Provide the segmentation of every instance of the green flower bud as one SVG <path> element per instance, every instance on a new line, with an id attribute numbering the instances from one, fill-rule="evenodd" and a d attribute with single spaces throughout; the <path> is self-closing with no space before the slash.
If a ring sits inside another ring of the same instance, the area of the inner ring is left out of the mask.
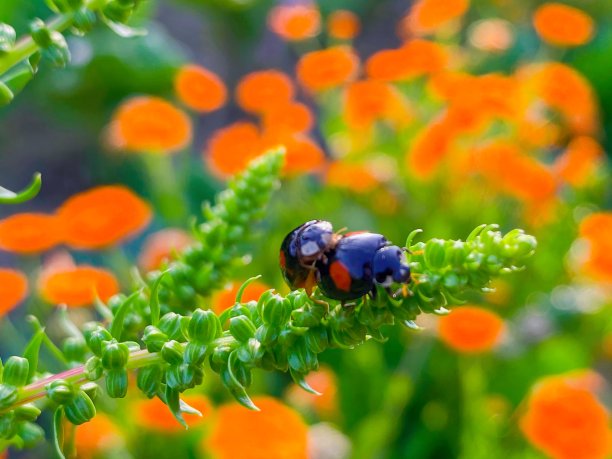
<path id="1" fill-rule="evenodd" d="M 4 384 L 0 384 L 0 409 L 8 408 L 17 400 L 18 396 L 18 392 L 16 387 Z"/>
<path id="2" fill-rule="evenodd" d="M 65 67 L 70 60 L 71 56 L 65 37 L 60 32 L 52 31 L 50 35 L 51 41 L 50 45 L 46 47 L 43 47 L 43 56 L 50 60 L 53 66 L 60 68 Z"/>
<path id="3" fill-rule="evenodd" d="M 162 369 L 160 365 L 150 365 L 139 370 L 137 377 L 137 387 L 149 398 L 154 397 L 158 392 L 163 374 Z"/>
<path id="4" fill-rule="evenodd" d="M 464 263 L 466 255 L 465 247 L 465 243 L 462 241 L 449 241 L 446 247 L 446 251 L 445 264 L 448 264 L 454 267 L 459 267 Z"/>
<path id="5" fill-rule="evenodd" d="M 13 27 L 9 25 L 4 23 L 0 23 L 0 55 L 4 53 L 8 52 L 12 49 L 15 44 L 16 40 L 16 33 Z"/>
<path id="6" fill-rule="evenodd" d="M 176 364 L 182 362 L 184 350 L 181 344 L 174 340 L 169 340 L 171 341 L 166 342 L 162 348 L 161 353 L 162 358 L 167 362 L 171 364 Z"/>
<path id="7" fill-rule="evenodd" d="M 48 384 L 45 388 L 47 397 L 54 402 L 61 405 L 68 403 L 73 399 L 75 395 L 75 391 L 72 385 L 71 385 L 64 380 L 55 380 Z"/>
<path id="8" fill-rule="evenodd" d="M 80 425 L 91 420 L 96 414 L 96 409 L 94 404 L 87 394 L 83 391 L 79 390 L 73 400 L 64 407 L 66 418 L 73 424 Z"/>
<path id="9" fill-rule="evenodd" d="M 149 352 L 159 352 L 162 348 L 165 343 L 169 340 L 168 336 L 156 327 L 150 325 L 145 328 L 143 336 L 143 340 Z"/>
<path id="10" fill-rule="evenodd" d="M 73 362 L 82 362 L 85 360 L 88 350 L 87 345 L 84 339 L 80 337 L 71 336 L 65 339 L 63 343 L 62 348 L 64 354 L 67 360 Z"/>
<path id="11" fill-rule="evenodd" d="M 0 415 L 0 439 L 10 439 L 17 433 L 18 423 L 15 419 L 15 415 L 13 411 Z"/>
<path id="12" fill-rule="evenodd" d="M 86 361 L 85 366 L 85 374 L 89 380 L 93 381 L 97 380 L 102 377 L 103 372 L 103 368 L 101 359 L 95 356 L 92 356 Z"/>
<path id="13" fill-rule="evenodd" d="M 278 337 L 278 329 L 275 327 L 263 325 L 257 329 L 255 338 L 263 345 L 266 346 L 273 344 Z"/>
<path id="14" fill-rule="evenodd" d="M 262 359 L 264 351 L 262 347 L 260 342 L 254 338 L 250 338 L 246 344 L 237 349 L 237 356 L 239 360 L 245 363 L 256 365 Z"/>
<path id="15" fill-rule="evenodd" d="M 177 365 L 173 365 L 166 371 L 166 382 L 168 386 L 181 392 L 202 383 L 203 377 L 203 373 L 202 369 L 194 365 L 183 363 Z"/>
<path id="16" fill-rule="evenodd" d="M 41 410 L 33 404 L 26 404 L 15 408 L 14 412 L 17 420 L 26 421 L 35 421 L 41 413 Z"/>
<path id="17" fill-rule="evenodd" d="M 229 331 L 233 337 L 240 342 L 246 342 L 255 335 L 256 329 L 254 325 L 251 320 L 244 316 L 237 316 L 230 319 Z"/>
<path id="18" fill-rule="evenodd" d="M 126 365 L 129 358 L 129 348 L 123 343 L 119 343 L 114 339 L 104 344 L 102 351 L 102 364 L 105 369 L 111 369 L 115 370 L 124 368 Z"/>
<path id="19" fill-rule="evenodd" d="M 32 38 L 36 44 L 42 48 L 46 48 L 51 45 L 52 41 L 51 34 L 44 21 L 38 18 L 33 19 L 29 26 Z"/>
<path id="20" fill-rule="evenodd" d="M 214 312 L 208 310 L 196 309 L 191 317 L 189 322 L 188 333 L 191 339 L 204 343 L 209 343 L 221 335 L 222 327 L 219 319 Z"/>
<path id="21" fill-rule="evenodd" d="M 290 367 L 300 373 L 305 374 L 312 370 L 318 369 L 318 362 L 316 354 L 309 349 L 308 348 L 304 339 L 298 339 L 288 351 L 288 362 Z"/>
<path id="22" fill-rule="evenodd" d="M 14 94 L 12 90 L 4 83 L 0 80 L 0 107 L 3 106 L 8 105 L 14 98 Z"/>
<path id="23" fill-rule="evenodd" d="M 305 342 L 308 349 L 317 354 L 322 352 L 329 347 L 329 343 L 327 331 L 325 327 L 321 326 L 310 329 L 304 336 Z"/>
<path id="24" fill-rule="evenodd" d="M 27 359 L 21 357 L 13 356 L 7 360 L 4 366 L 3 379 L 4 377 L 4 383 L 12 386 L 21 387 L 27 383 L 29 370 L 29 363 Z"/>
<path id="25" fill-rule="evenodd" d="M 280 295 L 274 295 L 270 296 L 261 309 L 261 314 L 264 324 L 281 327 L 290 320 L 292 309 L 289 299 L 280 297 Z"/>
<path id="26" fill-rule="evenodd" d="M 184 362 L 197 365 L 201 365 L 205 358 L 208 347 L 209 346 L 205 344 L 201 344 L 197 342 L 189 342 L 185 348 L 184 357 Z"/>
<path id="27" fill-rule="evenodd" d="M 93 400 L 97 397 L 99 389 L 99 385 L 94 382 L 88 382 L 79 387 L 83 391 Z"/>
<path id="28" fill-rule="evenodd" d="M 85 325 L 84 335 L 87 345 L 96 356 L 100 357 L 102 353 L 103 343 L 105 341 L 109 341 L 113 339 L 109 331 L 100 325 L 93 322 L 91 322 Z"/>
<path id="29" fill-rule="evenodd" d="M 106 382 L 106 390 L 108 394 L 111 398 L 123 398 L 126 396 L 128 387 L 128 377 L 126 369 L 114 369 L 107 371 L 105 380 Z"/>
<path id="30" fill-rule="evenodd" d="M 45 435 L 44 429 L 38 425 L 34 423 L 30 422 L 20 422 L 17 429 L 17 434 L 21 439 L 25 448 L 32 448 L 42 440 L 44 439 Z"/>
<path id="31" fill-rule="evenodd" d="M 445 241 L 438 239 L 431 239 L 426 243 L 425 248 L 424 255 L 425 261 L 428 266 L 433 269 L 441 269 L 444 265 L 444 261 L 446 256 L 445 249 Z"/>
<path id="32" fill-rule="evenodd" d="M 185 341 L 186 336 L 183 330 L 183 326 L 188 325 L 189 318 L 180 316 L 181 315 L 171 312 L 164 315 L 160 320 L 157 327 L 171 339 L 179 341 Z"/>
<path id="33" fill-rule="evenodd" d="M 113 295 L 107 302 L 107 306 L 114 315 L 122 305 L 127 299 L 127 296 L 121 293 Z"/>

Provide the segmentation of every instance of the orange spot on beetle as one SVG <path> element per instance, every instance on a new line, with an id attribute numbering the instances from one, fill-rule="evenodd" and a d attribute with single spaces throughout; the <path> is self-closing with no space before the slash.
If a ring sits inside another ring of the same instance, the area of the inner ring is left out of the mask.
<path id="1" fill-rule="evenodd" d="M 281 250 L 279 254 L 279 263 L 281 267 L 281 268 L 285 269 L 286 265 L 286 258 L 284 252 Z"/>
<path id="2" fill-rule="evenodd" d="M 339 289 L 347 292 L 350 291 L 351 283 L 351 277 L 349 272 L 346 266 L 342 262 L 338 261 L 334 261 L 330 266 L 329 272 L 332 279 L 336 287 Z"/>

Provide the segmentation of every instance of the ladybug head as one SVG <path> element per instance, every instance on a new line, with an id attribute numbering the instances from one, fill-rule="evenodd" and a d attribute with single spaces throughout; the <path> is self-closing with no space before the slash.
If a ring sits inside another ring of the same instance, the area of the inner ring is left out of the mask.
<path id="1" fill-rule="evenodd" d="M 383 287 L 387 287 L 394 283 L 408 283 L 410 280 L 410 270 L 405 253 L 399 246 L 387 246 L 378 250 L 374 257 L 372 267 L 375 282 Z"/>
<path id="2" fill-rule="evenodd" d="M 330 222 L 319 220 L 315 220 L 304 224 L 299 234 L 297 242 L 300 257 L 302 261 L 307 262 L 315 261 L 321 257 L 323 253 L 330 249 L 333 245 L 334 237 L 333 228 Z"/>

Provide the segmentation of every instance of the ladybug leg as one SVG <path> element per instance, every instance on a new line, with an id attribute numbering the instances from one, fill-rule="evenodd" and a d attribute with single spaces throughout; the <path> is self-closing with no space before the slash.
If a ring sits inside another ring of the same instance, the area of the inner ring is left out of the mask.
<path id="1" fill-rule="evenodd" d="M 329 303 L 321 299 L 313 299 L 313 302 L 320 305 L 324 306 L 326 313 L 325 311 L 324 317 L 327 317 L 329 314 L 329 310 L 330 308 Z"/>
<path id="2" fill-rule="evenodd" d="M 350 303 L 346 303 L 343 301 L 341 301 L 341 307 L 345 310 L 349 312 L 355 311 L 354 310 L 356 306 L 356 303 L 352 302 Z"/>
<path id="3" fill-rule="evenodd" d="M 312 269 L 309 273 L 308 277 L 306 278 L 304 288 L 308 296 L 309 297 L 313 296 L 312 295 L 313 290 L 316 284 L 315 273 L 314 269 L 313 271 Z"/>

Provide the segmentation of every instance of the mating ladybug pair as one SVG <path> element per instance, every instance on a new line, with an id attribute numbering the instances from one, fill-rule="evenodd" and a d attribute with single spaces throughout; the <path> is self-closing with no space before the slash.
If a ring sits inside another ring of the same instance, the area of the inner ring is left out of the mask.
<path id="1" fill-rule="evenodd" d="M 334 232 L 330 222 L 319 220 L 312 220 L 301 225 L 289 233 L 282 242 L 280 250 L 280 265 L 283 276 L 291 289 L 305 288 L 309 293 L 316 283 L 325 296 L 345 302 L 359 298 L 369 293 L 374 295 L 376 284 L 388 288 L 394 283 L 410 283 L 410 270 L 404 250 L 390 243 L 383 235 L 369 232 L 353 232 L 342 235 Z"/>

